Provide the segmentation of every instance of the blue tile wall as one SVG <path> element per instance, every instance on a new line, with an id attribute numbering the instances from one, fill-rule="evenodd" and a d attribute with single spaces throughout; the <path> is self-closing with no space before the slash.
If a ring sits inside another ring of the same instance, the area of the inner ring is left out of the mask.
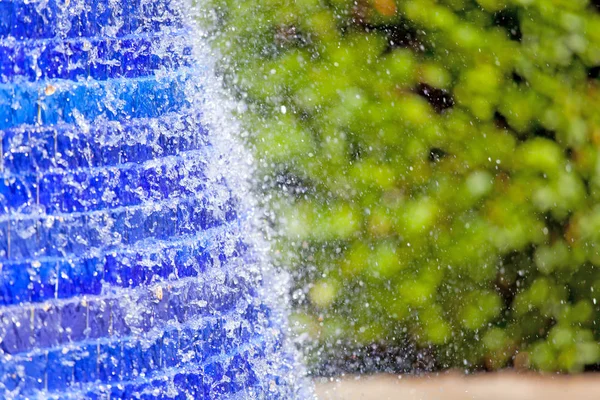
<path id="1" fill-rule="evenodd" d="M 278 310 L 273 310 L 262 298 L 260 257 L 248 239 L 254 230 L 244 192 L 216 174 L 213 161 L 235 163 L 213 143 L 219 132 L 212 133 L 203 110 L 206 68 L 196 55 L 192 38 L 198 35 L 187 18 L 186 0 L 0 0 L 0 398 L 5 399 L 280 399 L 303 399 L 294 383 L 292 355 L 285 347 Z"/>

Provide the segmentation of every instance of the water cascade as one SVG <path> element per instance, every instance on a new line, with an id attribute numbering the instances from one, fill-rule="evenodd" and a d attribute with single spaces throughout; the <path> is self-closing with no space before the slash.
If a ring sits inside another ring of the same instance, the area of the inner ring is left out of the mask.
<path id="1" fill-rule="evenodd" d="M 264 245 L 256 227 L 257 213 L 248 191 L 249 156 L 235 142 L 225 100 L 212 73 L 212 58 L 192 22 L 193 12 L 184 0 L 0 0 L 0 398 L 201 399 L 248 398 L 289 399 L 304 398 L 297 383 L 298 369 L 283 332 L 284 311 L 278 304 L 286 289 L 266 265 Z"/>

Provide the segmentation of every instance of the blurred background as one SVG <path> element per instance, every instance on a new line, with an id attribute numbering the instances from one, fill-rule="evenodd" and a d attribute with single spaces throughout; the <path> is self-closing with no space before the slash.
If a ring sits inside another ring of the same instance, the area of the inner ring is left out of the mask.
<path id="1" fill-rule="evenodd" d="M 291 319 L 313 375 L 327 377 L 343 374 L 435 372 L 452 368 L 465 373 L 506 369 L 570 373 L 597 370 L 600 365 L 600 303 L 600 1 L 586 0 L 210 0 L 205 24 L 211 27 L 215 46 L 223 55 L 221 70 L 227 86 L 244 105 L 239 114 L 259 167 L 255 187 L 265 205 L 276 240 L 274 254 L 277 264 L 289 270 L 293 281 Z"/>

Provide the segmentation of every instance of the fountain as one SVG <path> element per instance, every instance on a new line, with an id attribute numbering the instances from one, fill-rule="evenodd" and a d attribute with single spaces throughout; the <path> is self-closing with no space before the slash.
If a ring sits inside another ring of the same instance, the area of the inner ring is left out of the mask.
<path id="1" fill-rule="evenodd" d="M 285 309 L 278 304 L 286 293 L 279 276 L 270 270 L 257 224 L 258 216 L 248 191 L 249 158 L 234 140 L 235 125 L 228 119 L 227 104 L 212 73 L 212 55 L 199 38 L 199 32 L 193 27 L 191 6 L 181 0 L 0 0 L 0 377 L 0 397 L 5 399 L 30 398 L 71 399 L 89 398 L 190 399 L 254 398 L 283 399 L 307 398 L 295 356 L 283 332 Z"/>

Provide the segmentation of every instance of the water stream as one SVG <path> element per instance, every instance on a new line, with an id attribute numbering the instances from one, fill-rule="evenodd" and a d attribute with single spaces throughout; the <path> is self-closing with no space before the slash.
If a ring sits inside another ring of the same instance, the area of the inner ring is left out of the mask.
<path id="1" fill-rule="evenodd" d="M 307 398 L 295 354 L 284 334 L 286 279 L 272 272 L 266 255 L 268 246 L 260 236 L 260 216 L 247 186 L 253 160 L 235 140 L 236 127 L 229 114 L 232 105 L 223 97 L 212 67 L 214 59 L 193 22 L 194 12 L 184 0 L 0 0 L 0 373 L 0 397 L 7 399 L 138 398 L 142 399 Z"/>

